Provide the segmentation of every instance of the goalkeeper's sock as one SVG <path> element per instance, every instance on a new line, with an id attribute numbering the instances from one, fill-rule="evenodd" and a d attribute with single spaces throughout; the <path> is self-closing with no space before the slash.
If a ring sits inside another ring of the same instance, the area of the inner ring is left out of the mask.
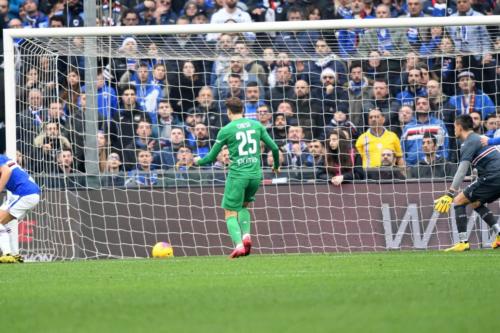
<path id="1" fill-rule="evenodd" d="M 242 235 L 250 234 L 251 226 L 251 216 L 249 210 L 246 208 L 242 208 L 238 213 L 238 218 L 241 229 Z"/>
<path id="2" fill-rule="evenodd" d="M 232 216 L 226 219 L 226 220 L 228 231 L 232 240 L 236 247 L 241 246 L 242 246 L 242 235 L 239 223 L 237 217 Z"/>
<path id="3" fill-rule="evenodd" d="M 11 254 L 11 250 L 10 241 L 7 228 L 2 224 L 0 224 L 0 251 L 1 249 L 3 255 L 10 254 Z"/>
<path id="4" fill-rule="evenodd" d="M 475 210 L 486 223 L 498 234 L 500 234 L 500 226 L 497 222 L 497 221 L 491 212 L 486 206 L 482 205 L 478 207 Z"/>
<path id="5" fill-rule="evenodd" d="M 457 226 L 459 238 L 460 243 L 461 242 L 468 242 L 467 231 L 467 223 L 466 206 L 462 205 L 454 207 L 455 211 L 455 215 Z"/>

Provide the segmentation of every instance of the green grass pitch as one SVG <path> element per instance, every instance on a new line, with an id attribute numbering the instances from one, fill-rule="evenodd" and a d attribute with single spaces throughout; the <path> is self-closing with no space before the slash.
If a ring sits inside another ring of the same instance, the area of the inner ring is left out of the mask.
<path id="1" fill-rule="evenodd" d="M 2 289 L 0 300 L 1 317 L 0 332 L 292 332 L 498 332 L 500 325 L 500 251 L 485 250 L 456 254 L 447 254 L 440 252 L 398 252 L 359 254 L 317 255 L 252 256 L 231 261 L 224 257 L 196 257 L 161 260 L 97 260 L 49 263 L 31 263 L 15 265 L 0 265 L 0 278 Z"/>

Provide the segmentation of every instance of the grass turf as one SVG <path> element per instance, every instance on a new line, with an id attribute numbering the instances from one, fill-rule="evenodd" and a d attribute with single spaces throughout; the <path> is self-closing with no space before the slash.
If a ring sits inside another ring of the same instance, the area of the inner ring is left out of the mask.
<path id="1" fill-rule="evenodd" d="M 450 254 L 435 252 L 402 252 L 332 255 L 253 256 L 231 261 L 223 257 L 195 257 L 166 260 L 110 260 L 0 265 L 0 280 L 3 286 L 0 300 L 2 332 L 175 332 L 449 332 L 492 332 L 498 330 L 499 307 L 500 251 L 484 251 Z"/>

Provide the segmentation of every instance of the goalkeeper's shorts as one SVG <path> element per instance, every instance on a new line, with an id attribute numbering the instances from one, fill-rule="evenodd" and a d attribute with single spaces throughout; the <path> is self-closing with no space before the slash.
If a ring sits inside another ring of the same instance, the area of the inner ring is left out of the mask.
<path id="1" fill-rule="evenodd" d="M 260 178 L 256 179 L 249 179 L 239 178 L 228 176 L 226 180 L 224 195 L 222 202 L 222 208 L 234 211 L 238 211 L 242 209 L 244 202 L 251 202 L 255 201 L 255 195 L 258 190 L 260 186 L 261 180 Z"/>
<path id="2" fill-rule="evenodd" d="M 493 177 L 480 177 L 475 181 L 466 187 L 463 192 L 465 196 L 471 203 L 474 202 L 479 201 L 483 204 L 492 202 L 500 198 L 500 175 Z"/>

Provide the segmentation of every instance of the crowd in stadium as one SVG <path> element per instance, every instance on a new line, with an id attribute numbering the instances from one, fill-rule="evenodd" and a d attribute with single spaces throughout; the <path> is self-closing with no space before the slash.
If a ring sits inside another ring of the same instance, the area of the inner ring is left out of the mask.
<path id="1" fill-rule="evenodd" d="M 498 27 L 460 26 L 447 28 L 367 29 L 266 33 L 179 35 L 165 36 L 160 46 L 153 41 L 146 43 L 136 36 L 123 36 L 119 50 L 121 57 L 99 58 L 97 71 L 98 143 L 100 173 L 126 173 L 128 178 L 119 184 L 148 185 L 158 183 L 158 170 L 175 170 L 180 174 L 192 168 L 193 156 L 206 156 L 219 131 L 228 122 L 224 101 L 228 97 L 239 97 L 245 102 L 245 117 L 261 121 L 281 149 L 281 164 L 288 169 L 313 168 L 315 178 L 331 181 L 335 185 L 358 179 L 379 179 L 436 178 L 453 176 L 458 155 L 453 126 L 455 116 L 466 113 L 473 117 L 476 132 L 491 137 L 500 136 L 496 106 L 500 100 L 498 53 L 500 38 Z M 180 0 L 109 1 L 98 9 L 98 25 L 153 25 L 315 20 L 322 19 L 359 19 L 402 17 L 493 15 L 500 13 L 500 4 L 486 0 L 382 0 L 294 1 Z M 56 60 L 40 55 L 35 62 L 21 60 L 17 93 L 18 161 L 34 173 L 76 174 L 85 172 L 85 111 L 87 99 L 84 81 L 85 67 L 83 57 L 60 57 Z M 0 12 L 5 28 L 77 27 L 84 25 L 83 0 L 39 1 L 0 0 Z M 197 44 L 218 54 L 213 60 L 178 60 L 155 58 L 159 46 L 184 55 L 197 49 Z M 211 168 L 223 170 L 228 162 L 226 149 Z M 272 155 L 263 150 L 264 166 L 272 165 Z M 24 39 L 17 42 L 22 54 Z M 75 48 L 83 42 L 75 37 Z"/>

